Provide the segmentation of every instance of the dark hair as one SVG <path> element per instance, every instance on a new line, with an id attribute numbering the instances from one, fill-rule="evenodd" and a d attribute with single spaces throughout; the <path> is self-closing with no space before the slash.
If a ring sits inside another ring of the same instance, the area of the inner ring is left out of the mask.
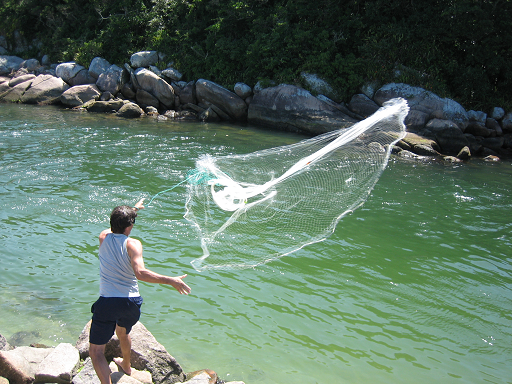
<path id="1" fill-rule="evenodd" d="M 119 206 L 114 209 L 111 214 L 110 220 L 110 224 L 112 232 L 115 233 L 120 234 L 124 233 L 125 229 L 135 223 L 135 219 L 137 216 L 137 211 L 133 208 L 125 205 L 123 206 Z"/>

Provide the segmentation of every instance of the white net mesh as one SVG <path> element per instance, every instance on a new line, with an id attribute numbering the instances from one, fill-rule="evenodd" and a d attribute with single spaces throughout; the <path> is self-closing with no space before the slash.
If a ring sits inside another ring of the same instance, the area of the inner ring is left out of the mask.
<path id="1" fill-rule="evenodd" d="M 387 164 L 392 145 L 405 136 L 404 120 L 409 109 L 405 99 L 393 99 L 373 115 L 349 128 L 331 132 L 291 145 L 269 149 L 248 154 L 217 157 L 205 155 L 196 162 L 195 176 L 189 179 L 185 218 L 195 224 L 200 233 L 203 256 L 192 261 L 193 267 L 199 271 L 212 268 L 240 268 L 253 267 L 290 253 L 309 244 L 323 240 L 332 233 L 341 218 L 361 205 L 367 198 Z"/>

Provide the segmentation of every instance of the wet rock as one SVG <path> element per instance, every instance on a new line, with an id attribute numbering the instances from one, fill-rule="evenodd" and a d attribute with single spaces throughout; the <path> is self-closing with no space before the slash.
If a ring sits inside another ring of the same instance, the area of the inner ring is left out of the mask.
<path id="1" fill-rule="evenodd" d="M 244 121 L 247 117 L 247 106 L 243 100 L 239 96 L 223 87 L 211 81 L 203 79 L 199 79 L 195 84 L 197 101 L 200 103 L 205 101 L 217 106 L 233 120 L 236 121 Z"/>
<path id="2" fill-rule="evenodd" d="M 69 89 L 69 85 L 63 81 L 60 77 L 55 77 L 51 75 L 44 75 L 44 74 L 36 77 L 33 81 L 29 89 L 25 92 L 21 98 L 21 103 L 32 104 L 54 104 L 60 102 L 60 97 L 62 93 Z"/>
<path id="3" fill-rule="evenodd" d="M 292 131 L 319 134 L 353 125 L 356 120 L 344 114 L 334 107 L 320 100 L 304 89 L 290 85 L 282 84 L 275 87 L 266 88 L 255 94 L 251 103 L 248 109 L 248 121 L 252 124 Z"/>
<path id="4" fill-rule="evenodd" d="M 144 111 L 137 104 L 133 103 L 130 102 L 125 104 L 118 110 L 117 115 L 117 116 L 127 118 L 137 118 L 143 115 Z"/>
<path id="5" fill-rule="evenodd" d="M 100 74 L 96 82 L 96 84 L 101 91 L 104 92 L 109 91 L 112 95 L 116 95 L 121 89 L 124 83 L 128 82 L 128 74 L 121 68 L 114 64 L 109 67 L 106 71 Z"/>
<path id="6" fill-rule="evenodd" d="M 175 99 L 174 101 L 175 96 L 173 88 L 164 80 L 152 72 L 144 68 L 139 68 L 134 72 L 139 88 L 150 94 L 154 97 L 167 108 L 170 109 L 174 106 Z"/>
<path id="7" fill-rule="evenodd" d="M 457 155 L 463 147 L 469 146 L 468 139 L 456 124 L 449 120 L 433 119 L 427 124 L 426 129 L 430 131 L 435 136 L 436 140 L 440 147 L 442 153 L 446 155 Z"/>
<path id="8" fill-rule="evenodd" d="M 68 106 L 73 107 L 79 106 L 87 102 L 92 100 L 96 100 L 100 97 L 101 93 L 97 86 L 94 84 L 89 84 L 87 85 L 80 85 L 72 87 L 67 90 L 62 94 L 60 99 L 61 103 Z"/>
<path id="9" fill-rule="evenodd" d="M 245 100 L 248 97 L 252 95 L 252 89 L 247 84 L 240 82 L 239 82 L 235 84 L 234 88 L 234 92 L 241 98 Z"/>
<path id="10" fill-rule="evenodd" d="M 350 110 L 363 118 L 366 118 L 370 116 L 374 113 L 380 108 L 373 100 L 369 99 L 366 95 L 362 94 L 357 94 L 352 97 L 350 103 L 349 101 L 348 107 Z"/>

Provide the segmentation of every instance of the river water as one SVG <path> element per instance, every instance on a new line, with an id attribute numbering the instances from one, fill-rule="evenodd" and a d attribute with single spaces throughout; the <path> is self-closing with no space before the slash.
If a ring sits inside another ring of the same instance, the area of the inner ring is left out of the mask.
<path id="1" fill-rule="evenodd" d="M 254 269 L 195 272 L 189 262 L 202 254 L 196 232 L 184 218 L 185 189 L 180 187 L 159 196 L 152 207 L 142 211 L 131 235 L 143 241 L 146 267 L 172 276 L 185 273 L 193 294 L 183 297 L 169 287 L 140 283 L 144 300 L 142 322 L 188 372 L 205 368 L 214 369 L 222 379 L 259 383 L 432 383 L 512 383 L 512 164 L 474 161 L 461 165 L 425 164 L 393 158 L 364 206 L 342 219 L 331 238 Z M 0 199 L 1 299 L 0 333 L 16 346 L 37 342 L 49 345 L 75 341 L 90 317 L 90 306 L 98 294 L 97 235 L 108 226 L 109 211 L 118 204 L 134 204 L 140 197 L 150 197 L 182 181 L 200 154 L 244 153 L 303 140 L 299 135 L 231 125 L 161 122 L 152 119 L 124 120 L 109 115 L 80 113 L 52 107 L 0 104 Z"/>

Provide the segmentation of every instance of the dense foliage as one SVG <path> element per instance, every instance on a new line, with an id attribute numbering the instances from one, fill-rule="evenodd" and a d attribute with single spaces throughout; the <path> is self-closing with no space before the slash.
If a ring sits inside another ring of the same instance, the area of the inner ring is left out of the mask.
<path id="1" fill-rule="evenodd" d="M 122 65 L 134 52 L 142 50 L 157 50 L 166 54 L 166 63 L 172 61 L 188 80 L 204 77 L 228 86 L 240 80 L 253 85 L 259 80 L 293 83 L 299 83 L 301 71 L 317 73 L 336 87 L 345 99 L 357 91 L 361 84 L 370 81 L 398 81 L 420 86 L 459 101 L 467 108 L 484 109 L 497 105 L 511 109 L 512 84 L 512 0 L 315 0 L 23 0 L 4 0 L 0 6 L 0 33 L 12 41 L 16 29 L 30 42 L 34 37 L 44 45 L 35 52 L 26 52 L 26 56 L 48 53 L 53 61 L 73 60 L 86 65 L 97 55 Z"/>

